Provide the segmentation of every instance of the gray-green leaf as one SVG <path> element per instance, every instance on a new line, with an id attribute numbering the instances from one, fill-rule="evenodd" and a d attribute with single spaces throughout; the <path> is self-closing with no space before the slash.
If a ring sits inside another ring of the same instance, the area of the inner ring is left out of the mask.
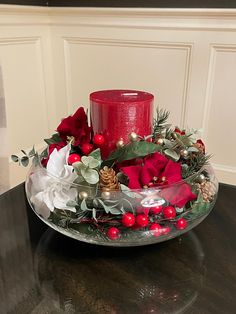
<path id="1" fill-rule="evenodd" d="M 172 160 L 177 161 L 178 161 L 180 157 L 181 156 L 177 154 L 174 150 L 170 149 L 167 149 L 164 151 L 165 155 L 166 155 L 172 159 Z"/>
<path id="2" fill-rule="evenodd" d="M 139 194 L 134 192 L 129 188 L 125 185 L 121 184 L 120 187 L 122 192 L 131 198 L 141 198 L 143 197 Z"/>
<path id="3" fill-rule="evenodd" d="M 21 161 L 21 164 L 25 167 L 27 167 L 29 163 L 29 158 L 27 156 L 23 156 L 20 161 Z"/>
<path id="4" fill-rule="evenodd" d="M 11 158 L 13 162 L 18 162 L 19 160 L 18 156 L 14 155 L 11 155 Z"/>
<path id="5" fill-rule="evenodd" d="M 81 169 L 81 175 L 84 177 L 85 181 L 89 183 L 90 184 L 94 184 L 98 183 L 99 179 L 99 175 L 97 171 L 93 169 L 88 168 L 86 169 Z"/>

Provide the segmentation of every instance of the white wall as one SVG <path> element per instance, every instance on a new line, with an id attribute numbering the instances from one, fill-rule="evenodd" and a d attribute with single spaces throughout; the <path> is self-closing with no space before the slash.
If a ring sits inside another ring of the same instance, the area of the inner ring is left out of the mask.
<path id="1" fill-rule="evenodd" d="M 236 110 L 236 10 L 161 9 L 45 8 L 8 6 L 0 5 L 0 56 L 3 72 L 9 139 L 9 153 L 16 153 L 21 148 L 30 148 L 34 143 L 39 149 L 42 145 L 41 139 L 50 135 L 62 117 L 72 113 L 80 105 L 88 106 L 88 94 L 94 90 L 116 88 L 126 88 L 146 90 L 155 95 L 156 103 L 172 112 L 171 118 L 173 123 L 185 127 L 193 127 L 201 129 L 209 151 L 214 155 L 212 161 L 220 181 L 236 185 L 236 140 L 234 126 Z M 10 168 L 12 186 L 23 180 L 25 175 L 24 171 L 11 163 Z"/>

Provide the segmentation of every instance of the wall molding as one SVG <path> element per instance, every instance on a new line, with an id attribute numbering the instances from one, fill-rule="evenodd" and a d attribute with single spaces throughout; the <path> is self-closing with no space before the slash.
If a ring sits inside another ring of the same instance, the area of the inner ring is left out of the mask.
<path id="1" fill-rule="evenodd" d="M 203 30 L 219 30 L 236 31 L 236 9 L 192 9 L 170 8 L 160 9 L 162 8 L 105 8 L 83 7 L 44 7 L 0 4 L 0 25 L 28 25 L 79 26 L 127 28 L 158 29 L 172 29 Z"/>

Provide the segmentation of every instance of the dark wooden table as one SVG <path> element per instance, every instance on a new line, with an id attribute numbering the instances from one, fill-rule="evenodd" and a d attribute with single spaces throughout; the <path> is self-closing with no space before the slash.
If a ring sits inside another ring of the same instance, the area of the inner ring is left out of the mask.
<path id="1" fill-rule="evenodd" d="M 178 238 L 159 244 L 142 247 L 126 248 L 110 248 L 86 244 L 67 238 L 44 225 L 31 210 L 25 198 L 24 186 L 21 185 L 0 196 L 0 314 L 11 313 L 17 314 L 78 313 L 140 314 L 153 313 L 185 313 L 218 314 L 236 313 L 236 247 L 235 242 L 236 228 L 236 187 L 221 185 L 217 202 L 215 207 L 209 216 L 197 227 L 192 231 Z"/>

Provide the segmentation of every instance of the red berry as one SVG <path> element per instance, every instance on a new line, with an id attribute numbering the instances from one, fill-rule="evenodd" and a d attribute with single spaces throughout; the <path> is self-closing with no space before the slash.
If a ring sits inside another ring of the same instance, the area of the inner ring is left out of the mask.
<path id="1" fill-rule="evenodd" d="M 182 218 L 181 218 L 177 220 L 175 225 L 177 229 L 182 230 L 186 228 L 187 224 L 187 223 L 186 219 Z"/>
<path id="2" fill-rule="evenodd" d="M 76 162 L 80 162 L 81 158 L 80 155 L 76 154 L 71 154 L 70 156 L 69 154 L 68 160 L 68 164 L 71 165 Z"/>
<path id="3" fill-rule="evenodd" d="M 88 155 L 93 149 L 93 145 L 89 143 L 85 143 L 83 144 L 82 144 L 81 148 L 82 152 L 84 155 Z"/>
<path id="4" fill-rule="evenodd" d="M 96 134 L 95 136 L 94 134 L 93 141 L 94 145 L 96 145 L 98 147 L 102 146 L 104 144 L 105 140 L 104 136 L 100 134 Z"/>
<path id="5" fill-rule="evenodd" d="M 107 235 L 110 240 L 115 240 L 119 238 L 120 236 L 120 230 L 118 228 L 114 227 L 110 227 L 107 232 Z"/>
<path id="6" fill-rule="evenodd" d="M 174 219 L 176 216 L 176 212 L 175 208 L 171 206 L 168 206 L 163 209 L 163 214 L 166 219 Z"/>
<path id="7" fill-rule="evenodd" d="M 170 233 L 171 230 L 169 226 L 162 226 L 162 228 L 161 232 L 164 236 L 165 235 L 169 233 Z"/>
<path id="8" fill-rule="evenodd" d="M 136 224 L 141 227 L 146 227 L 148 225 L 149 221 L 148 216 L 144 214 L 138 214 L 136 217 Z"/>
<path id="9" fill-rule="evenodd" d="M 131 213 L 127 213 L 123 215 L 122 218 L 122 224 L 127 227 L 130 227 L 134 225 L 135 223 L 135 216 Z"/>
<path id="10" fill-rule="evenodd" d="M 158 205 L 154 207 L 151 207 L 150 209 L 150 213 L 154 215 L 156 215 L 162 212 L 163 208 L 162 205 Z"/>
<path id="11" fill-rule="evenodd" d="M 149 228 L 150 231 L 152 231 L 152 234 L 156 237 L 160 236 L 162 232 L 162 227 L 157 223 L 152 223 Z"/>

